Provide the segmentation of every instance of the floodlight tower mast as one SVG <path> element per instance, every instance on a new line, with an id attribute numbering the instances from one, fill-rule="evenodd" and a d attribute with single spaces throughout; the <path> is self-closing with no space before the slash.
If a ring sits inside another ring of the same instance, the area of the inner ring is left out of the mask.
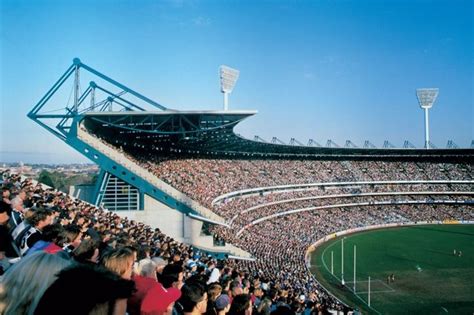
<path id="1" fill-rule="evenodd" d="M 234 69 L 224 65 L 220 66 L 220 75 L 221 91 L 224 95 L 224 110 L 227 111 L 228 109 L 228 96 L 232 91 L 239 77 L 239 70 Z"/>
<path id="2" fill-rule="evenodd" d="M 428 149 L 430 148 L 429 125 L 429 120 L 428 111 L 433 105 L 437 97 L 439 92 L 439 88 L 422 88 L 416 90 L 418 100 L 420 107 L 424 109 L 425 113 L 425 148 Z"/>

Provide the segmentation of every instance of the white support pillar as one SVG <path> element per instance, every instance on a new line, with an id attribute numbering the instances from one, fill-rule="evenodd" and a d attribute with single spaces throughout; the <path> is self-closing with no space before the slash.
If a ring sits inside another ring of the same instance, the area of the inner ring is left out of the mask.
<path id="1" fill-rule="evenodd" d="M 228 109 L 228 94 L 230 93 L 225 92 L 223 93 L 224 97 L 224 111 L 227 111 Z"/>
<path id="2" fill-rule="evenodd" d="M 334 271 L 333 268 L 334 266 L 333 261 L 334 255 L 332 254 L 334 254 L 332 250 L 331 253 L 331 274 L 334 275 Z"/>
<path id="3" fill-rule="evenodd" d="M 371 304 L 371 279 L 369 275 L 368 280 L 368 305 L 370 308 Z"/>
<path id="4" fill-rule="evenodd" d="M 344 236 L 341 241 L 341 284 L 344 285 L 345 285 L 344 276 Z"/>
<path id="5" fill-rule="evenodd" d="M 430 149 L 430 143 L 429 126 L 429 108 L 424 108 L 425 116 L 425 147 L 426 149 Z"/>
<path id="6" fill-rule="evenodd" d="M 354 275 L 353 284 L 353 290 L 355 294 L 356 290 L 356 245 L 354 245 L 354 254 L 353 271 Z"/>

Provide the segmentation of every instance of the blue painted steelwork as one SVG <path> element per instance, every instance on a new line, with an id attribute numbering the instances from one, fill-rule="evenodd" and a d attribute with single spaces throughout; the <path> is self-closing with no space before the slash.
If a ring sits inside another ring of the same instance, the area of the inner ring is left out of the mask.
<path id="1" fill-rule="evenodd" d="M 27 116 L 75 149 L 93 162 L 99 165 L 101 169 L 99 178 L 95 188 L 96 198 L 96 204 L 98 205 L 103 195 L 103 189 L 102 184 L 107 174 L 111 174 L 140 190 L 140 209 L 144 208 L 144 194 L 147 194 L 170 207 L 186 214 L 191 213 L 198 214 L 197 212 L 170 196 L 166 194 L 153 185 L 116 162 L 81 140 L 77 136 L 77 128 L 84 118 L 86 113 L 95 110 L 106 111 L 108 107 L 102 105 L 116 103 L 126 111 L 146 111 L 143 107 L 124 97 L 124 94 L 131 95 L 156 108 L 173 112 L 165 107 L 90 67 L 82 63 L 79 59 L 75 58 L 73 63 L 32 109 Z M 64 112 L 60 114 L 50 114 L 44 111 L 45 107 L 51 99 L 74 73 L 74 105 L 64 107 Z M 79 69 L 83 69 L 115 87 L 120 89 L 120 92 L 115 93 L 93 81 L 89 85 L 82 95 L 79 90 Z M 106 94 L 106 99 L 95 102 L 97 89 Z M 88 106 L 84 108 L 87 98 L 92 99 Z"/>

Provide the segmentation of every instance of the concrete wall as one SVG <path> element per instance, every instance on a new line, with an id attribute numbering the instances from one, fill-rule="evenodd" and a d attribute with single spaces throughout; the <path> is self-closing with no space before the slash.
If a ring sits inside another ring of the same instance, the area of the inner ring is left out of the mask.
<path id="1" fill-rule="evenodd" d="M 250 254 L 228 243 L 225 247 L 215 247 L 213 244 L 213 236 L 201 235 L 202 222 L 191 218 L 187 216 L 175 209 L 171 208 L 166 205 L 145 194 L 144 207 L 144 211 L 116 211 L 120 216 L 146 223 L 155 228 L 159 228 L 164 233 L 172 237 L 178 241 L 193 245 L 204 250 L 212 252 L 225 252 L 238 257 L 244 257 L 249 258 Z"/>
<path id="2" fill-rule="evenodd" d="M 190 241 L 191 227 L 190 220 L 182 213 L 168 206 L 145 194 L 144 199 L 144 211 L 119 211 L 117 212 L 120 216 L 146 223 L 154 228 L 159 228 L 164 233 L 172 237 L 178 241 L 189 243 Z"/>

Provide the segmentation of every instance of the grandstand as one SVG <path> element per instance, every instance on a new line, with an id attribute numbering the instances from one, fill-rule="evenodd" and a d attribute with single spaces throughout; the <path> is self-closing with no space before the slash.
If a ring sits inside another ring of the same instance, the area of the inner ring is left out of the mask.
<path id="1" fill-rule="evenodd" d="M 219 255 L 239 259 L 239 266 L 292 292 L 307 294 L 317 290 L 324 297 L 330 299 L 309 272 L 305 263 L 305 253 L 309 246 L 326 235 L 348 229 L 387 223 L 439 222 L 446 220 L 473 221 L 474 149 L 451 146 L 446 149 L 418 149 L 410 145 L 400 148 L 366 146 L 359 148 L 348 140 L 345 147 L 302 145 L 296 140 L 287 145 L 280 141 L 265 142 L 248 140 L 234 133 L 233 128 L 243 120 L 255 115 L 257 111 L 176 111 L 163 106 L 75 59 L 73 64 L 31 111 L 28 116 L 99 166 L 101 171 L 94 193 L 93 204 L 115 211 L 121 215 L 159 228 L 166 234 L 180 241 Z M 74 88 L 74 101 L 60 114 L 49 114 L 47 109 L 61 101 L 61 87 L 71 81 Z M 93 77 L 85 91 L 80 91 L 80 81 L 89 76 Z M 331 309 L 342 308 L 338 301 L 332 300 Z M 215 242 L 218 237 L 226 242 Z"/>

